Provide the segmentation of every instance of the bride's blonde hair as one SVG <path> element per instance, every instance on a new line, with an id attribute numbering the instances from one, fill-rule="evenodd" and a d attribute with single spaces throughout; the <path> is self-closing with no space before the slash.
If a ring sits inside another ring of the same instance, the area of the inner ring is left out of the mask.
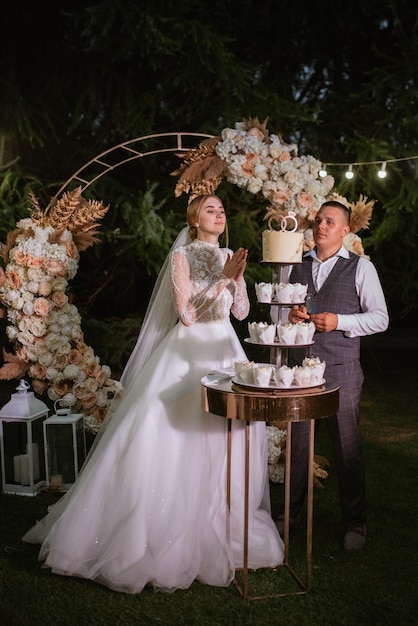
<path id="1" fill-rule="evenodd" d="M 223 207 L 223 202 L 217 195 L 213 194 L 206 194 L 195 197 L 191 200 L 187 208 L 186 216 L 187 222 L 189 229 L 189 234 L 190 238 L 194 241 L 197 237 L 198 231 L 196 224 L 199 220 L 200 212 L 205 201 L 209 198 L 214 198 L 220 202 Z M 224 233 L 226 242 L 225 245 L 228 246 L 229 239 L 228 234 L 228 226 L 226 221 Z"/>

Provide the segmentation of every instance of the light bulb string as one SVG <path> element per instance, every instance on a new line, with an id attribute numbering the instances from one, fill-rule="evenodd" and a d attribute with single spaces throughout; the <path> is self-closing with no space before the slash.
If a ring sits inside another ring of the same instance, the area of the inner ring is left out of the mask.
<path id="1" fill-rule="evenodd" d="M 418 155 L 415 156 L 386 159 L 372 161 L 352 162 L 322 162 L 323 167 L 330 166 L 336 166 L 347 167 L 351 166 L 372 165 L 381 165 L 385 163 L 391 163 L 403 161 L 414 160 L 418 159 Z"/>

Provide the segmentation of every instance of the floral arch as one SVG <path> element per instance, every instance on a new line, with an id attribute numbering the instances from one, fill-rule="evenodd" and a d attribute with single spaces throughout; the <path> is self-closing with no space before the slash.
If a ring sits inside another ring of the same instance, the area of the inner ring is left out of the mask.
<path id="1" fill-rule="evenodd" d="M 104 421 L 111 401 L 120 388 L 120 382 L 111 378 L 110 367 L 101 364 L 93 349 L 85 344 L 79 312 L 66 295 L 68 283 L 76 275 L 80 252 L 97 242 L 96 234 L 101 220 L 109 208 L 99 201 L 83 199 L 82 193 L 103 175 L 133 161 L 151 155 L 173 152 L 183 159 L 179 169 L 172 174 L 179 177 L 174 194 L 214 193 L 223 178 L 266 201 L 266 217 L 276 217 L 291 209 L 297 216 L 300 229 L 309 234 L 310 221 L 323 200 L 333 198 L 346 202 L 352 209 L 352 231 L 346 246 L 363 255 L 361 241 L 355 232 L 368 226 L 374 202 L 361 197 L 358 203 L 352 204 L 335 192 L 333 179 L 320 180 L 320 162 L 312 156 L 297 156 L 297 146 L 285 144 L 280 137 L 269 133 L 265 124 L 253 119 L 237 123 L 235 128 L 225 128 L 219 136 L 206 134 L 177 132 L 148 135 L 119 144 L 99 154 L 84 165 L 67 180 L 44 210 L 32 194 L 28 217 L 19 221 L 1 249 L 6 268 L 4 285 L 0 288 L 0 299 L 7 311 L 7 335 L 13 346 L 13 353 L 4 353 L 5 364 L 0 369 L 0 379 L 9 380 L 29 376 L 38 395 L 46 394 L 51 401 L 61 400 L 86 416 L 86 428 L 95 433 Z M 68 190 L 75 181 L 79 187 Z M 308 235 L 305 245 L 310 246 Z"/>

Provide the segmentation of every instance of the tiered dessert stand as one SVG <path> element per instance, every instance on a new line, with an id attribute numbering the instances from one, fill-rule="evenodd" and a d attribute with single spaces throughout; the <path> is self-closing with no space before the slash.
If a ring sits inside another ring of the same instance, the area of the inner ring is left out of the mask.
<path id="1" fill-rule="evenodd" d="M 250 386 L 237 382 L 236 378 L 212 381 L 206 377 L 202 379 L 202 405 L 205 411 L 225 417 L 228 422 L 227 502 L 230 507 L 232 419 L 245 421 L 245 459 L 244 478 L 245 482 L 243 566 L 242 571 L 242 585 L 235 578 L 234 583 L 244 600 L 251 600 L 298 594 L 305 594 L 310 591 L 312 580 L 312 549 L 314 449 L 315 420 L 324 418 L 334 415 L 338 409 L 339 387 L 330 387 L 325 384 L 315 387 L 294 389 L 270 388 L 254 389 L 254 385 Z M 249 595 L 248 558 L 248 532 L 250 460 L 250 425 L 252 421 L 262 421 L 283 428 L 285 424 L 287 434 L 286 445 L 287 451 L 291 451 L 292 423 L 310 420 L 310 434 L 307 509 L 306 542 L 306 576 L 300 576 L 289 563 L 289 528 L 290 506 L 291 454 L 286 453 L 284 525 L 284 542 L 285 546 L 284 559 L 282 566 L 288 570 L 296 583 L 296 591 L 278 591 L 273 593 Z M 294 348 L 306 348 L 315 343 L 286 345 L 275 342 L 271 344 L 263 344 L 247 339 L 247 343 L 270 348 L 270 362 L 278 365 L 287 363 L 288 351 Z M 262 262 L 273 267 L 273 282 L 282 282 L 282 271 L 287 263 Z M 288 307 L 296 303 L 280 303 L 273 301 L 264 304 L 271 306 Z"/>

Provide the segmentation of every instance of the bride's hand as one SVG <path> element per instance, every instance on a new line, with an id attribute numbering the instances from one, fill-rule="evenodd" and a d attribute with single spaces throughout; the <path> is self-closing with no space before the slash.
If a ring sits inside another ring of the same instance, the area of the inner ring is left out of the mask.
<path id="1" fill-rule="evenodd" d="M 248 252 L 245 248 L 239 248 L 232 256 L 228 255 L 228 257 L 226 261 L 223 269 L 223 273 L 226 277 L 235 281 L 238 281 L 243 278 L 244 272 L 246 267 Z"/>

